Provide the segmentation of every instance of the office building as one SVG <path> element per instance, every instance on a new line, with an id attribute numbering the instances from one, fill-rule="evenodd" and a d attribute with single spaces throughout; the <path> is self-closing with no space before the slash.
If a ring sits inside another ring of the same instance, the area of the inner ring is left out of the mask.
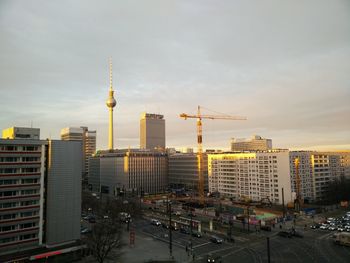
<path id="1" fill-rule="evenodd" d="M 24 251 L 49 248 L 54 246 L 69 245 L 75 246 L 80 237 L 81 191 L 81 143 L 49 140 L 15 139 L 0 139 L 0 257 L 4 259 L 18 256 Z"/>
<path id="2" fill-rule="evenodd" d="M 270 139 L 265 139 L 260 136 L 256 135 L 255 135 L 248 139 L 240 139 L 232 138 L 231 141 L 231 151 L 240 151 L 238 152 L 245 151 L 260 151 L 271 150 L 272 148 L 272 140 Z"/>
<path id="3" fill-rule="evenodd" d="M 152 194 L 165 192 L 168 184 L 167 177 L 168 172 L 167 157 L 165 153 L 157 151 L 151 151 L 135 149 L 129 149 L 125 150 L 114 150 L 114 152 L 105 151 L 100 153 L 100 155 L 95 157 L 90 160 L 90 164 L 89 185 L 90 189 L 100 189 L 101 195 L 117 196 L 123 193 L 130 194 L 139 194 L 142 192 Z"/>
<path id="4" fill-rule="evenodd" d="M 186 190 L 198 190 L 199 177 L 198 176 L 198 158 L 197 154 L 193 153 L 177 153 L 168 156 L 168 164 L 169 170 L 168 174 L 169 186 L 174 189 L 179 189 L 183 188 Z M 203 167 L 204 187 L 205 191 L 208 191 L 208 165 L 207 155 L 203 153 Z"/>
<path id="5" fill-rule="evenodd" d="M 36 128 L 18 127 L 9 127 L 11 128 L 4 129 L 2 132 L 2 138 L 5 139 L 32 139 L 36 140 L 40 139 L 40 129 Z"/>
<path id="6" fill-rule="evenodd" d="M 147 149 L 151 150 L 158 149 L 165 149 L 166 144 L 165 135 L 165 123 L 164 116 L 162 115 L 146 113 L 143 113 L 140 120 L 140 149 Z"/>
<path id="7" fill-rule="evenodd" d="M 83 172 L 83 176 L 87 175 L 88 171 L 89 162 L 89 158 L 96 152 L 96 131 L 90 131 L 89 132 L 88 127 L 66 127 L 68 128 L 63 128 L 61 131 L 61 139 L 67 141 L 80 141 L 82 144 L 83 167 L 82 174 Z"/>
<path id="8" fill-rule="evenodd" d="M 259 201 L 267 199 L 276 204 L 282 204 L 282 187 L 284 190 L 284 199 L 285 203 L 294 200 L 291 189 L 290 171 L 289 162 L 289 151 L 285 150 L 239 153 L 228 153 L 208 154 L 208 170 L 209 192 L 219 192 L 224 195 L 232 198 L 236 200 L 246 200 Z"/>

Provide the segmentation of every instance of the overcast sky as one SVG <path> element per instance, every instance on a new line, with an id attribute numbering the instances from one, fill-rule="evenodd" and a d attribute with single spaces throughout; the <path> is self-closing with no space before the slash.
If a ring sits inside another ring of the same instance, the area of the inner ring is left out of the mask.
<path id="1" fill-rule="evenodd" d="M 69 126 L 87 126 L 92 130 L 97 130 L 97 145 L 99 149 L 107 149 L 108 127 L 108 112 L 105 102 L 108 95 L 108 58 L 113 57 L 114 88 L 116 92 L 117 105 L 114 112 L 115 144 L 117 148 L 139 146 L 139 120 L 141 112 L 160 113 L 166 118 L 167 147 L 196 147 L 196 128 L 194 120 L 181 120 L 178 115 L 183 112 L 195 114 L 197 104 L 221 113 L 248 117 L 248 121 L 235 121 L 207 120 L 203 122 L 203 138 L 204 148 L 229 148 L 230 138 L 250 137 L 253 133 L 272 139 L 275 147 L 297 149 L 350 149 L 350 0 L 319 0 L 297 1 L 293 0 L 219 1 L 210 0 L 108 1 L 26 1 L 0 0 L 0 129 L 12 126 L 32 126 L 41 128 L 41 137 L 58 139 L 61 128 Z M 210 110 L 202 113 L 213 114 Z"/>

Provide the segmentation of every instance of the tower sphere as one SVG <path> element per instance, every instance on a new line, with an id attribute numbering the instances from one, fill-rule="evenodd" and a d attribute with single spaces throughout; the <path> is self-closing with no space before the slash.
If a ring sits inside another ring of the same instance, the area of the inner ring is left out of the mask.
<path id="1" fill-rule="evenodd" d="M 116 101 L 113 97 L 109 97 L 106 102 L 106 104 L 108 108 L 112 108 L 116 106 Z"/>

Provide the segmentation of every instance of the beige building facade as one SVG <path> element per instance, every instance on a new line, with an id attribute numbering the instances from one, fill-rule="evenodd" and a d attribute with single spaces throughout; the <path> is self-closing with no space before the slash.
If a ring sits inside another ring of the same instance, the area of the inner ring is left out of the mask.
<path id="1" fill-rule="evenodd" d="M 142 113 L 140 121 L 140 148 L 143 149 L 153 150 L 156 149 L 165 149 L 166 145 L 165 130 L 165 120 L 163 115 L 146 113 Z"/>
<path id="2" fill-rule="evenodd" d="M 282 187 L 284 190 L 284 202 L 286 203 L 293 200 L 291 189 L 291 184 L 289 166 L 289 150 L 276 150 L 274 151 L 238 153 L 230 153 L 208 154 L 208 170 L 209 192 L 218 192 L 223 195 L 230 197 L 236 200 L 246 200 L 259 201 L 267 199 L 276 204 L 282 204 Z"/>

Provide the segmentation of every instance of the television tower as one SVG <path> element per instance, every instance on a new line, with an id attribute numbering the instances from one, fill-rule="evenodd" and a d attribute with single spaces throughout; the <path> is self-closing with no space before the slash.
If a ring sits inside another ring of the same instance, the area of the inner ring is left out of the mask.
<path id="1" fill-rule="evenodd" d="M 110 77 L 110 86 L 108 100 L 107 98 L 106 104 L 109 110 L 109 134 L 108 147 L 109 151 L 113 151 L 114 148 L 113 143 L 113 109 L 116 105 L 116 101 L 114 98 L 114 92 L 112 84 L 112 59 L 109 60 L 110 73 L 109 71 Z"/>

